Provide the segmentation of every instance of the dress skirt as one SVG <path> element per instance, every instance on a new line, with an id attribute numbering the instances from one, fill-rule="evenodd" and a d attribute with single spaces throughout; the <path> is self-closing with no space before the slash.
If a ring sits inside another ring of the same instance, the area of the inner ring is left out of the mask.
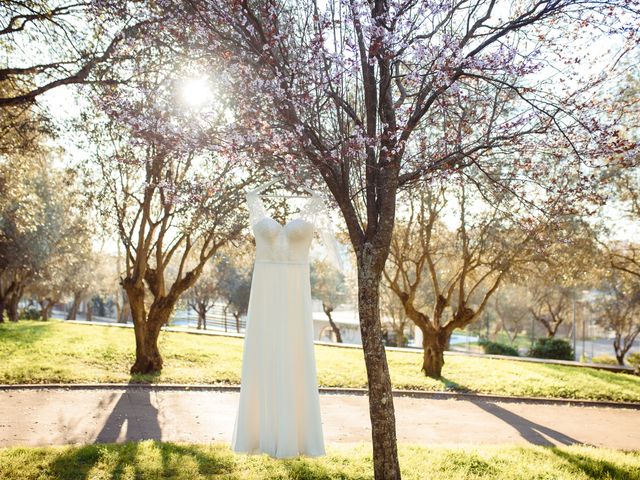
<path id="1" fill-rule="evenodd" d="M 265 453 L 278 458 L 294 457 L 299 455 L 318 456 L 325 455 L 314 350 L 309 266 L 307 262 L 273 262 L 256 260 L 254 267 L 244 343 L 240 397 L 231 446 L 234 451 L 249 453 Z"/>

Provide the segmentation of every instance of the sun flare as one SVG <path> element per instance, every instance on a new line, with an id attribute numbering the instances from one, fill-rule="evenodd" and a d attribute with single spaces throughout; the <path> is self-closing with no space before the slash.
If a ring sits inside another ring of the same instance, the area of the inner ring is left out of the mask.
<path id="1" fill-rule="evenodd" d="M 212 100 L 212 91 L 208 77 L 204 76 L 202 77 L 187 78 L 181 82 L 180 94 L 183 101 L 188 105 L 192 107 L 202 106 Z"/>

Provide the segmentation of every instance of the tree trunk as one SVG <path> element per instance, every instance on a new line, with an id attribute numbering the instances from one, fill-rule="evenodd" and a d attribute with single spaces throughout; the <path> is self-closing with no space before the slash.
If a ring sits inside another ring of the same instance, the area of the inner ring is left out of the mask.
<path id="1" fill-rule="evenodd" d="M 507 334 L 508 338 L 510 338 L 509 332 L 506 329 L 502 323 L 503 322 L 496 322 L 493 331 L 491 335 L 491 340 L 495 342 L 497 339 L 498 335 L 503 328 Z"/>
<path id="2" fill-rule="evenodd" d="M 323 309 L 328 318 L 328 320 L 333 331 L 336 337 L 336 342 L 339 343 L 343 343 L 340 330 L 333 320 L 331 314 L 333 310 L 333 308 L 326 306 L 324 302 L 322 303 Z"/>
<path id="3" fill-rule="evenodd" d="M 198 318 L 197 329 L 202 329 L 206 330 L 206 310 L 202 304 L 198 303 L 197 305 L 196 303 L 196 311 L 198 315 Z"/>
<path id="4" fill-rule="evenodd" d="M 235 319 L 236 323 L 236 329 L 237 333 L 240 333 L 240 320 L 241 314 L 238 312 L 234 312 L 233 315 Z M 226 330 L 226 321 L 225 323 L 225 332 Z"/>
<path id="5" fill-rule="evenodd" d="M 432 331 L 421 328 L 423 339 L 422 343 L 423 349 L 423 364 L 422 369 L 426 376 L 436 379 L 440 379 L 442 375 L 442 369 L 444 365 L 444 352 L 447 348 L 449 337 L 444 329 L 437 331 Z"/>
<path id="6" fill-rule="evenodd" d="M 128 319 L 128 306 L 126 296 L 126 292 L 120 288 L 117 293 L 116 310 L 117 308 L 116 319 L 117 323 L 121 323 L 126 324 Z"/>
<path id="7" fill-rule="evenodd" d="M 619 365 L 625 366 L 624 359 L 630 347 L 625 347 L 625 345 L 631 345 L 623 341 L 623 335 L 617 332 L 616 333 L 613 344 L 616 359 Z"/>
<path id="8" fill-rule="evenodd" d="M 67 320 L 76 320 L 77 316 L 77 314 L 81 301 L 82 296 L 82 292 L 75 292 L 73 302 L 70 311 L 69 311 L 67 316 Z"/>
<path id="9" fill-rule="evenodd" d="M 90 300 L 86 302 L 86 321 L 92 321 L 93 307 L 93 302 L 94 301 Z"/>
<path id="10" fill-rule="evenodd" d="M 0 323 L 4 323 L 4 318 L 5 304 L 5 300 L 3 296 L 1 299 L 0 297 Z"/>
<path id="11" fill-rule="evenodd" d="M 199 307 L 200 306 L 196 304 L 194 307 L 195 312 L 196 310 L 197 316 L 197 325 L 196 329 L 200 330 L 202 328 L 203 316 L 202 312 Z"/>
<path id="12" fill-rule="evenodd" d="M 147 313 L 144 303 L 144 286 L 140 285 L 125 286 L 133 319 L 136 344 L 136 359 L 130 370 L 130 374 L 148 374 L 157 373 L 162 370 L 163 362 L 157 343 L 161 328 L 169 319 L 175 302 L 170 302 L 166 298 L 154 301 Z"/>
<path id="13" fill-rule="evenodd" d="M 164 321 L 152 320 L 150 318 L 146 321 L 139 322 L 134 318 L 134 328 L 136 339 L 136 358 L 134 363 L 130 370 L 130 374 L 149 374 L 158 373 L 162 370 L 163 362 L 157 343 L 160 331 Z M 166 313 L 167 319 L 170 314 L 170 311 Z"/>
<path id="14" fill-rule="evenodd" d="M 358 302 L 361 331 L 368 382 L 369 404 L 372 433 L 374 475 L 376 480 L 395 480 L 401 478 L 397 453 L 397 443 L 394 407 L 390 377 L 386 355 L 382 337 L 379 306 L 379 289 L 381 277 L 381 272 L 374 267 L 377 259 L 371 251 L 369 245 L 365 245 L 362 252 L 358 257 Z"/>
<path id="15" fill-rule="evenodd" d="M 124 297 L 121 312 L 121 323 L 127 324 L 131 316 L 129 304 Z"/>
<path id="16" fill-rule="evenodd" d="M 13 322 L 17 322 L 19 318 L 18 306 L 20 301 L 21 296 L 21 292 L 17 293 L 13 293 L 9 298 L 9 300 L 5 307 L 6 309 L 9 320 Z"/>
<path id="17" fill-rule="evenodd" d="M 50 316 L 51 311 L 54 304 L 54 301 L 49 299 L 39 300 L 40 310 L 40 316 L 42 321 L 48 321 Z"/>

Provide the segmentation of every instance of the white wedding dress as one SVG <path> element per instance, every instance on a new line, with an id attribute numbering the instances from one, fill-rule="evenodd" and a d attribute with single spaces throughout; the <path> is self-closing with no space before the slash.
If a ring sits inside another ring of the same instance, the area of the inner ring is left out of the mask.
<path id="1" fill-rule="evenodd" d="M 256 250 L 243 353 L 242 375 L 239 406 L 233 431 L 232 448 L 236 452 L 265 453 L 278 458 L 294 457 L 299 455 L 318 456 L 325 454 L 314 351 L 309 261 L 309 250 L 315 232 L 320 233 L 335 259 L 336 254 L 335 239 L 331 240 L 324 203 L 319 195 L 311 195 L 296 218 L 283 225 L 269 216 L 257 191 L 247 193 L 251 225 L 255 236 Z"/>

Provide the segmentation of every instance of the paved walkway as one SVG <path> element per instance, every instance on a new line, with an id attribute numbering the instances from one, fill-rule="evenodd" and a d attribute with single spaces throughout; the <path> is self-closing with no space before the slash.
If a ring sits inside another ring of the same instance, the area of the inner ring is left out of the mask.
<path id="1" fill-rule="evenodd" d="M 0 446 L 112 442 L 152 438 L 167 441 L 206 443 L 211 442 L 230 442 L 238 399 L 238 392 L 158 390 L 126 387 L 110 389 L 32 389 L 0 391 Z M 483 400 L 439 400 L 419 398 L 396 397 L 398 441 L 430 445 L 483 444 L 516 444 L 563 445 L 581 443 L 614 448 L 640 449 L 640 411 L 627 409 L 494 402 Z M 326 443 L 370 442 L 370 431 L 367 396 L 322 394 L 321 401 L 324 434 Z"/>

